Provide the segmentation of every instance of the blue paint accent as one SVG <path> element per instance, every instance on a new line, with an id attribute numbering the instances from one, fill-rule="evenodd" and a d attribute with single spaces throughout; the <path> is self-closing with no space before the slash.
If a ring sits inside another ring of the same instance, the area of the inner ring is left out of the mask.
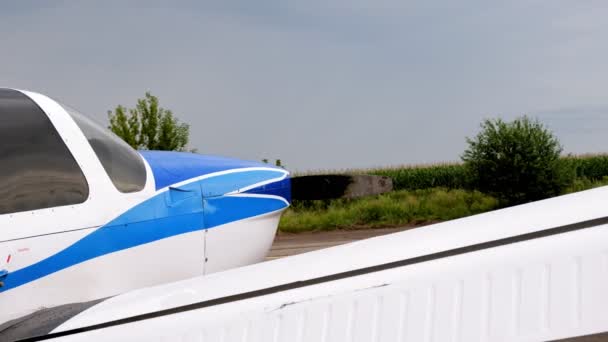
<path id="1" fill-rule="evenodd" d="M 264 167 L 275 168 L 275 167 L 264 163 L 252 161 L 246 161 L 218 156 L 202 155 L 193 153 L 164 151 L 140 151 L 140 153 L 151 167 L 156 183 L 157 190 L 180 182 L 200 176 L 216 172 L 249 167 Z"/>
<path id="2" fill-rule="evenodd" d="M 207 187 L 228 193 L 251 184 L 278 177 L 276 171 L 247 171 L 239 173 L 216 176 L 194 182 L 162 192 L 132 208 L 106 225 L 100 228 L 63 250 L 37 263 L 10 273 L 6 278 L 4 287 L 0 288 L 0 293 L 23 285 L 88 260 L 108 254 L 170 237 L 203 229 L 209 229 L 228 223 L 276 211 L 284 208 L 288 205 L 280 199 L 231 196 L 222 196 L 206 197 L 201 189 Z M 267 185 L 251 190 L 256 191 L 289 191 L 289 179 Z"/>

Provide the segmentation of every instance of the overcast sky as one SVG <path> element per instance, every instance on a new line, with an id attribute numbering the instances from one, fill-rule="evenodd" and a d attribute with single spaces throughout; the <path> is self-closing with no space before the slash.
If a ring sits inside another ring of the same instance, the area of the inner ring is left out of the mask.
<path id="1" fill-rule="evenodd" d="M 248 159 L 279 158 L 292 170 L 327 169 L 451 161 L 457 161 L 466 146 L 465 137 L 476 134 L 481 119 L 499 117 L 510 119 L 525 114 L 537 117 L 557 133 L 567 153 L 608 152 L 608 2 L 604 0 L 415 1 L 393 0 L 159 1 L 19 1 L 4 1 L 0 6 L 0 85 L 38 91 L 65 102 L 106 124 L 106 112 L 119 104 L 130 106 L 148 90 L 159 97 L 161 104 L 191 126 L 191 146 L 204 153 L 225 155 Z"/>

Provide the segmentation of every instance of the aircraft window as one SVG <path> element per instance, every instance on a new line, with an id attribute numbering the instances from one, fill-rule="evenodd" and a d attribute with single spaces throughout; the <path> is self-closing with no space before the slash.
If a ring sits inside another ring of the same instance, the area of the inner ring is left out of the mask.
<path id="1" fill-rule="evenodd" d="M 63 106 L 72 117 L 80 128 L 87 139 L 116 188 L 123 193 L 137 192 L 144 188 L 146 181 L 146 171 L 144 163 L 140 154 L 116 135 L 105 129 L 84 115 L 69 107 L 70 106 Z"/>
<path id="2" fill-rule="evenodd" d="M 34 102 L 25 95 L 17 91 L 8 89 L 0 89 L 0 214 L 19 212 L 82 203 L 88 198 L 89 190 L 86 180 L 80 168 L 55 128 L 46 115 Z"/>

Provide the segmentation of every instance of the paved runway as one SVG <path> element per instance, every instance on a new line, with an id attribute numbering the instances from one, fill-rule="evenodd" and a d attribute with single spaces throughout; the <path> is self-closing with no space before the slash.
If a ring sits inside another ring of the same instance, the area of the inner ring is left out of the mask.
<path id="1" fill-rule="evenodd" d="M 356 230 L 343 230 L 299 233 L 295 234 L 291 233 L 279 233 L 276 237 L 267 260 L 269 260 L 302 253 L 338 245 L 363 239 L 397 232 L 413 228 L 415 227 L 402 227 L 400 228 L 366 229 Z"/>

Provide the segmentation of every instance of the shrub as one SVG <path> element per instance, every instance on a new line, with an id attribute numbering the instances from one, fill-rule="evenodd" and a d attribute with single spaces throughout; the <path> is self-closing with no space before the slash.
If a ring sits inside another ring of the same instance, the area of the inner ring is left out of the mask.
<path id="1" fill-rule="evenodd" d="M 462 156 L 473 188 L 498 198 L 501 206 L 513 205 L 542 199 L 558 195 L 574 180 L 575 172 L 572 163 L 559 161 L 562 149 L 556 137 L 539 122 L 524 116 L 511 122 L 505 122 L 500 119 L 494 120 L 485 120 L 481 125 L 481 132 L 473 139 L 467 138 L 468 148 Z"/>

